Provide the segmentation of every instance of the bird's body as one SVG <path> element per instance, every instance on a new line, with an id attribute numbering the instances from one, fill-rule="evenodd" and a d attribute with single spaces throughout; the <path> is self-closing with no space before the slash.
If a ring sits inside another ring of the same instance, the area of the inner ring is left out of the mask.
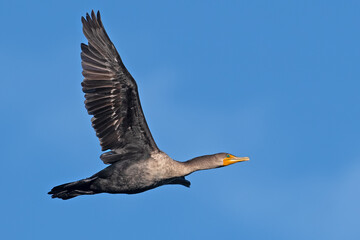
<path id="1" fill-rule="evenodd" d="M 179 170 L 185 170 L 181 164 L 181 163 L 173 160 L 166 154 L 162 152 L 156 152 L 142 159 L 138 159 L 134 160 L 130 159 L 116 162 L 95 175 L 99 178 L 94 183 L 93 187 L 103 192 L 120 193 L 129 193 L 129 194 L 142 192 L 162 185 L 169 184 L 184 175 Z"/>
<path id="2" fill-rule="evenodd" d="M 141 106 L 136 83 L 123 64 L 119 55 L 104 29 L 99 12 L 96 16 L 93 10 L 91 16 L 87 14 L 86 19 L 82 17 L 83 31 L 89 42 L 88 45 L 81 44 L 82 51 L 81 55 L 84 79 L 82 84 L 85 95 L 85 105 L 89 114 L 93 115 L 92 124 L 99 138 L 103 151 L 110 150 L 99 157 L 106 164 L 111 165 L 88 178 L 54 187 L 49 193 L 54 198 L 68 199 L 81 195 L 87 195 L 101 193 L 124 193 L 131 194 L 143 192 L 167 184 L 178 184 L 189 187 L 190 183 L 184 177 L 195 171 L 226 166 L 237 162 L 249 160 L 246 158 L 239 158 L 227 153 L 221 153 L 199 157 L 183 162 L 175 161 L 157 147 L 146 122 Z"/>

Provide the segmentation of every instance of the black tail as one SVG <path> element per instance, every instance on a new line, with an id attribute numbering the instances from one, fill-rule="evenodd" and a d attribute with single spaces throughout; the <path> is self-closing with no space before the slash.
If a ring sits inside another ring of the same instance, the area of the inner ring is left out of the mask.
<path id="1" fill-rule="evenodd" d="M 53 195 L 50 197 L 55 198 L 60 198 L 64 200 L 65 200 L 81 195 L 88 195 L 95 194 L 97 193 L 90 189 L 90 187 L 92 183 L 96 178 L 97 177 L 93 178 L 89 178 L 73 182 L 60 185 L 53 188 L 52 189 L 48 194 L 49 194 Z"/>

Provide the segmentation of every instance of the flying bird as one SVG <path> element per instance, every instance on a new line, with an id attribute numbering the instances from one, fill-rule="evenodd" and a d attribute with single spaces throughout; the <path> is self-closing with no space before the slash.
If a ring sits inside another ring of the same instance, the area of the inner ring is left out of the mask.
<path id="1" fill-rule="evenodd" d="M 82 83 L 82 89 L 85 94 L 85 106 L 89 115 L 93 115 L 91 121 L 101 145 L 102 151 L 107 151 L 100 156 L 101 160 L 109 166 L 88 178 L 54 187 L 49 193 L 54 198 L 69 199 L 81 195 L 89 195 L 101 193 L 116 193 L 137 194 L 163 185 L 174 184 L 179 184 L 189 188 L 190 182 L 184 178 L 195 171 L 223 167 L 235 163 L 249 160 L 249 157 L 237 157 L 228 153 L 219 153 L 197 157 L 185 162 L 181 162 L 174 160 L 158 148 L 152 136 L 144 116 L 140 102 L 137 84 L 124 65 L 115 47 L 108 36 L 102 23 L 99 11 L 95 14 L 93 10 L 90 15 L 86 13 L 86 18 L 82 17 L 83 31 L 89 44 L 81 44 L 81 56 L 84 79 Z"/>

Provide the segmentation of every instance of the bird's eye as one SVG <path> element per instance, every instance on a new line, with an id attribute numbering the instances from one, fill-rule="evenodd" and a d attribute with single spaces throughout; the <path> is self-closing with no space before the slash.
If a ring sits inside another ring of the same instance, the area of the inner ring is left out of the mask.
<path id="1" fill-rule="evenodd" d="M 230 155 L 228 154 L 225 156 L 228 158 L 230 158 Z"/>

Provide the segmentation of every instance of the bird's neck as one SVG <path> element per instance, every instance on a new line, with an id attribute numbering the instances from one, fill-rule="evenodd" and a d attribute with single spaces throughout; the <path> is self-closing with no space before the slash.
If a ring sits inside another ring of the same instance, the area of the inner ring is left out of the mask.
<path id="1" fill-rule="evenodd" d="M 213 161 L 212 161 L 209 159 L 213 157 L 212 155 L 209 155 L 205 156 L 197 157 L 181 163 L 184 172 L 184 176 L 191 174 L 193 172 L 201 170 L 212 169 L 218 167 L 213 165 Z"/>

